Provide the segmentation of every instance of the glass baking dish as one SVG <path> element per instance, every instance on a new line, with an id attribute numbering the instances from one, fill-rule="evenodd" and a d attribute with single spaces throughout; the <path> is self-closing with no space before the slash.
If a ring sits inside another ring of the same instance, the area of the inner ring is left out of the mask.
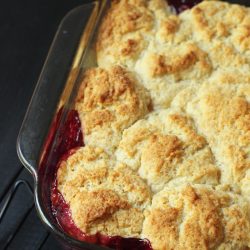
<path id="1" fill-rule="evenodd" d="M 54 151 L 60 136 L 58 132 L 62 129 L 74 102 L 82 72 L 87 68 L 96 65 L 93 45 L 94 34 L 103 13 L 109 1 L 106 0 L 92 2 L 78 7 L 67 14 L 60 24 L 37 84 L 30 103 L 17 139 L 17 152 L 20 159 L 23 164 L 34 177 L 34 191 L 35 203 L 39 217 L 47 227 L 58 239 L 66 249 L 84 249 L 95 250 L 108 248 L 76 240 L 64 232 L 55 220 L 51 210 L 50 192 L 55 169 L 53 162 L 55 159 Z M 55 115 L 58 118 L 54 119 Z"/>
<path id="2" fill-rule="evenodd" d="M 84 249 L 88 250 L 109 249 L 109 248 L 77 240 L 65 233 L 63 229 L 59 226 L 51 210 L 51 187 L 59 158 L 56 157 L 59 143 L 63 140 L 61 136 L 67 127 L 68 120 L 72 115 L 72 109 L 81 80 L 82 75 L 85 70 L 90 67 L 96 66 L 95 52 L 94 43 L 96 31 L 103 16 L 110 3 L 110 0 L 98 0 L 79 7 L 73 10 L 64 18 L 59 27 L 36 87 L 21 128 L 17 141 L 17 150 L 19 158 L 24 165 L 34 177 L 34 184 L 35 204 L 40 218 L 47 227 L 58 239 L 66 249 Z M 249 5 L 248 1 L 227 1 L 246 5 Z M 81 144 L 73 146 L 82 146 Z"/>

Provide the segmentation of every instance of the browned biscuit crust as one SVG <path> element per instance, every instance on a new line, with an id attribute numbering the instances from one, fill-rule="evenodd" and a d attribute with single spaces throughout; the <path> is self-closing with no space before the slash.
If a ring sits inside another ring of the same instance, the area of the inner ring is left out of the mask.
<path id="1" fill-rule="evenodd" d="M 155 250 L 166 249 L 173 249 L 182 250 L 187 249 L 192 250 L 201 249 L 248 249 L 250 237 L 249 232 L 250 228 L 249 215 L 249 204 L 238 195 L 213 189 L 209 186 L 203 185 L 188 185 L 176 187 L 167 187 L 153 197 L 152 204 L 145 213 L 145 220 L 142 234 L 151 241 L 152 245 Z"/>
<path id="2" fill-rule="evenodd" d="M 113 2 L 99 30 L 96 47 L 98 67 L 86 71 L 80 88 L 75 106 L 80 116 L 84 133 L 85 147 L 79 149 L 60 165 L 57 176 L 58 188 L 70 206 L 74 222 L 84 233 L 91 234 L 98 232 L 104 234 L 146 238 L 150 240 L 155 250 L 182 249 L 200 249 L 237 250 L 250 249 L 250 32 L 250 8 L 219 1 L 205 1 L 177 16 L 172 13 L 165 0 L 119 0 Z"/>
<path id="3" fill-rule="evenodd" d="M 144 181 L 123 164 L 118 164 L 110 159 L 106 153 L 100 148 L 87 146 L 79 149 L 75 153 L 66 160 L 61 163 L 57 176 L 59 190 L 63 195 L 66 201 L 70 206 L 72 217 L 77 227 L 87 234 L 94 234 L 98 232 L 109 235 L 120 235 L 125 237 L 134 236 L 139 237 L 142 229 L 142 224 L 144 220 L 143 210 L 150 203 L 151 193 Z"/>
<path id="4" fill-rule="evenodd" d="M 116 147 L 120 139 L 121 134 L 123 130 L 148 113 L 150 108 L 150 103 L 151 101 L 148 93 L 138 82 L 133 75 L 123 68 L 119 66 L 115 66 L 107 70 L 99 68 L 94 68 L 87 70 L 83 78 L 83 80 L 79 90 L 76 104 L 76 108 L 79 113 L 82 122 L 86 143 L 95 146 L 101 146 L 109 151 L 113 151 Z M 108 137 L 110 141 L 106 141 Z"/>

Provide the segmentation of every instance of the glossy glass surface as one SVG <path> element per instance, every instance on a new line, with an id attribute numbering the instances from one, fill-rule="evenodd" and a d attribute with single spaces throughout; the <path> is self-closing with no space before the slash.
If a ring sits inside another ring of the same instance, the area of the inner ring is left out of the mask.
<path id="1" fill-rule="evenodd" d="M 19 158 L 25 167 L 30 171 L 34 178 L 34 185 L 35 203 L 39 216 L 48 229 L 53 232 L 66 249 L 85 249 L 96 250 L 105 248 L 92 244 L 76 240 L 64 232 L 55 219 L 51 209 L 51 201 L 50 197 L 55 171 L 55 167 L 58 160 L 57 156 L 61 155 L 75 144 L 75 140 L 80 147 L 82 140 L 81 133 L 74 134 L 75 129 L 73 127 L 69 128 L 73 124 L 68 120 L 75 120 L 74 111 L 70 111 L 77 89 L 80 76 L 85 67 L 93 66 L 95 62 L 88 57 L 93 54 L 91 44 L 94 34 L 95 28 L 108 1 L 93 1 L 93 3 L 81 6 L 73 10 L 65 17 L 60 26 L 54 40 L 41 74 L 19 133 L 17 144 L 17 150 Z M 58 113 L 59 114 L 53 121 L 53 117 Z M 65 137 L 67 131 L 69 131 L 68 136 Z"/>

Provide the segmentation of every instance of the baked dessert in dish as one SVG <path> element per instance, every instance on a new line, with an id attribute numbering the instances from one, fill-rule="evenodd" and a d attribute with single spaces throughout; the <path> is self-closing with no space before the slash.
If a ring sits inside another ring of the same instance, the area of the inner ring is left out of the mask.
<path id="1" fill-rule="evenodd" d="M 85 70 L 74 107 L 66 123 L 65 138 L 60 141 L 58 162 L 51 196 L 52 210 L 60 226 L 73 237 L 117 249 L 153 249 L 157 250 L 180 249 L 250 249 L 250 8 L 219 1 L 204 1 L 197 4 L 193 1 L 185 1 L 189 5 L 177 5 L 173 11 L 173 1 L 157 0 L 118 0 L 113 2 L 104 19 L 98 32 L 96 47 L 98 67 Z"/>

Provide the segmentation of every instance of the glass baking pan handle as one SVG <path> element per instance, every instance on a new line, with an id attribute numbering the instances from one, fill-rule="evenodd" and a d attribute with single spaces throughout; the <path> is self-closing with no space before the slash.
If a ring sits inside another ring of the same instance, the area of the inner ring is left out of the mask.
<path id="1" fill-rule="evenodd" d="M 98 13 L 102 1 L 93 1 L 92 3 L 83 5 L 71 11 L 62 21 L 59 27 L 51 47 L 31 100 L 17 139 L 17 151 L 19 158 L 22 163 L 32 174 L 37 181 L 37 170 L 39 162 L 40 154 L 45 139 L 47 135 L 54 116 L 58 106 L 59 101 L 65 86 L 69 73 L 72 69 L 76 53 L 77 52 L 82 35 L 87 27 L 88 22 L 93 13 Z"/>
<path id="2" fill-rule="evenodd" d="M 0 224 L 2 220 L 13 198 L 16 192 L 19 187 L 19 186 L 24 185 L 31 195 L 33 195 L 33 190 L 29 183 L 25 180 L 18 180 L 13 184 L 7 193 L 6 197 L 1 201 L 0 202 Z"/>

